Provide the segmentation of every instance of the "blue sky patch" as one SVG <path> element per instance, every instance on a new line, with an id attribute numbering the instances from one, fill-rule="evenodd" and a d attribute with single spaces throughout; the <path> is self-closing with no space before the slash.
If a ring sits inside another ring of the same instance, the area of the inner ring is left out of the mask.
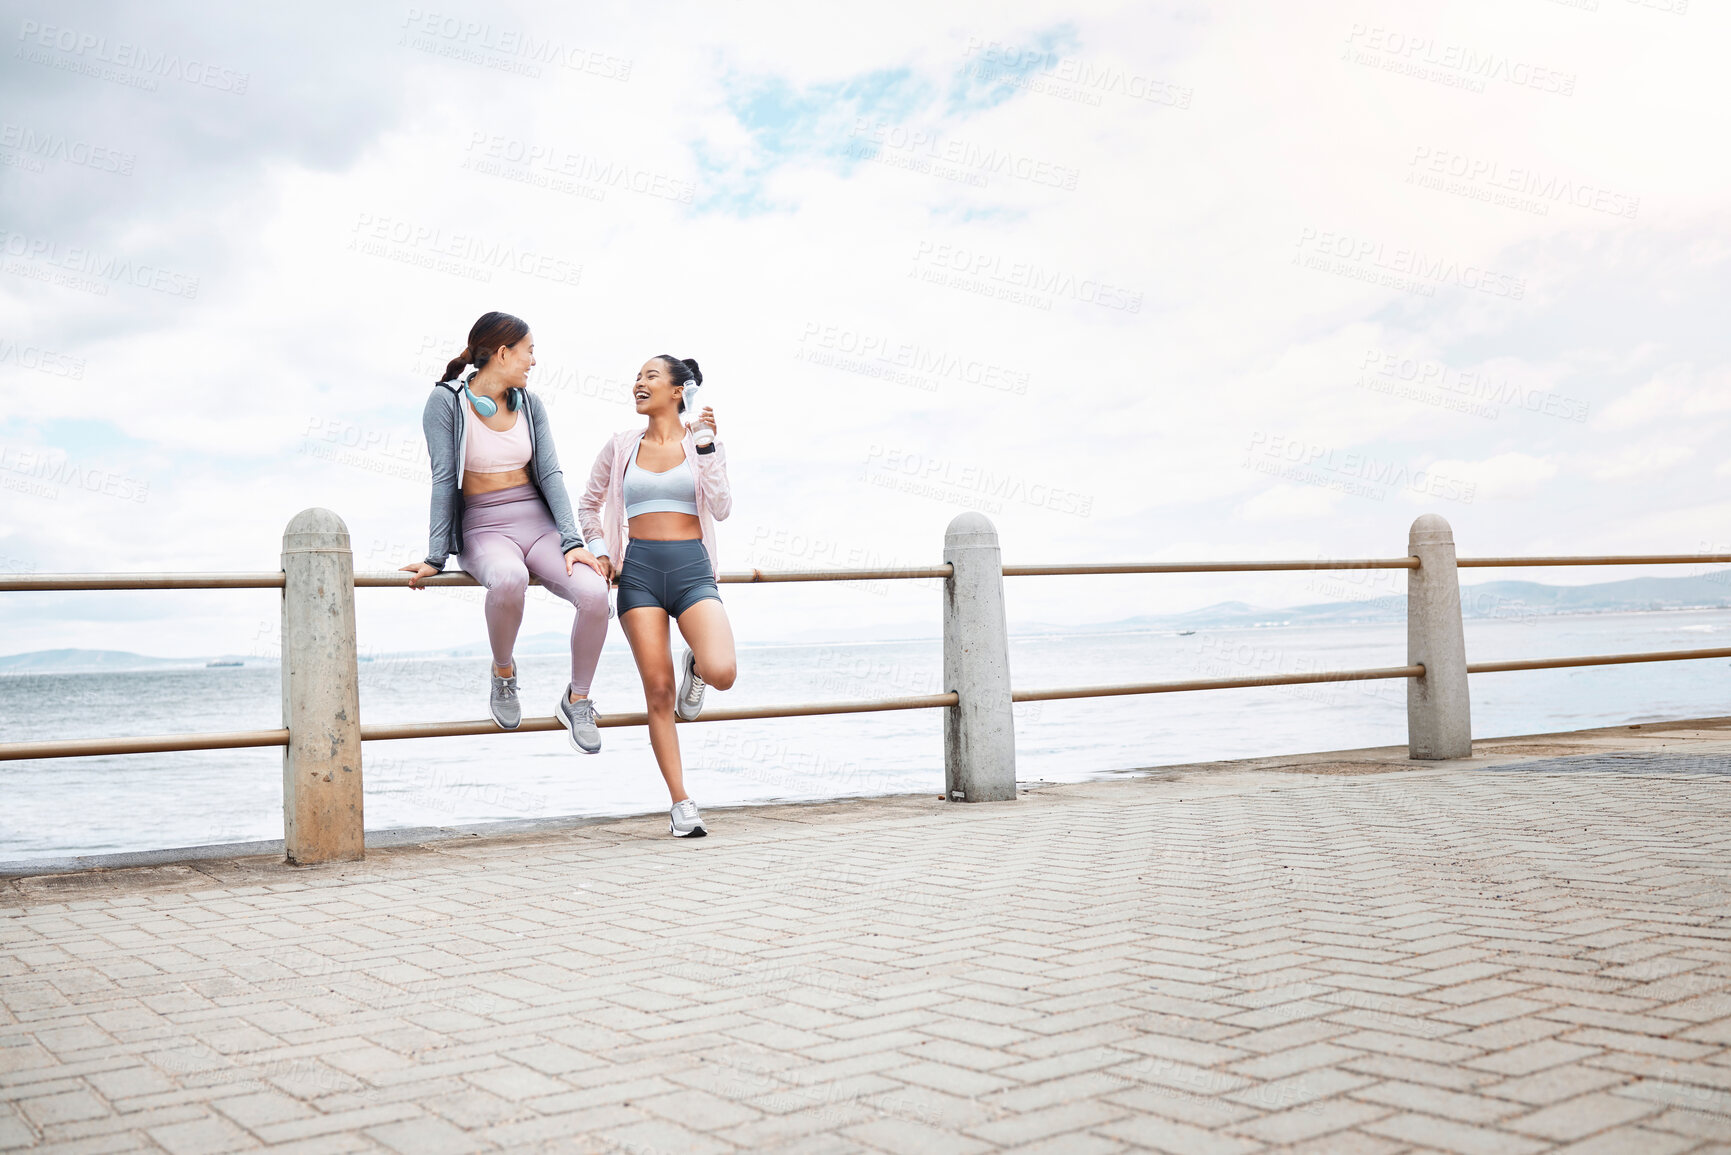
<path id="1" fill-rule="evenodd" d="M 996 107 L 1025 92 L 1041 75 L 1053 71 L 1063 57 L 1079 51 L 1079 41 L 1073 26 L 1063 24 L 1021 40 L 995 40 L 982 37 L 969 38 L 964 50 L 965 62 L 958 71 L 946 98 L 947 110 L 952 114 L 979 111 Z"/>
<path id="2" fill-rule="evenodd" d="M 705 140 L 693 145 L 704 193 L 696 200 L 697 211 L 721 211 L 743 216 L 775 210 L 766 191 L 767 180 L 779 167 L 798 160 L 830 161 L 845 175 L 871 156 L 870 131 L 885 126 L 901 126 L 918 117 L 925 128 L 940 133 L 948 123 L 999 105 L 1024 92 L 1028 81 L 1075 46 L 1075 31 L 1067 26 L 1047 30 L 1024 41 L 970 40 L 948 86 L 904 68 L 874 70 L 858 76 L 796 88 L 778 76 L 728 77 L 727 107 L 751 139 L 751 147 L 741 155 L 727 155 Z"/>

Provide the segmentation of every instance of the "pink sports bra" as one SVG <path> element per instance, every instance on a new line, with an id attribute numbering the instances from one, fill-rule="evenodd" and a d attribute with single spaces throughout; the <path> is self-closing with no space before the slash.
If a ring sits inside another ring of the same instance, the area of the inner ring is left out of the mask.
<path id="1" fill-rule="evenodd" d="M 531 444 L 526 413 L 520 409 L 516 414 L 516 421 L 510 429 L 501 432 L 487 426 L 465 396 L 464 402 L 468 409 L 464 438 L 464 470 L 483 474 L 507 472 L 527 467 L 531 457 Z"/>

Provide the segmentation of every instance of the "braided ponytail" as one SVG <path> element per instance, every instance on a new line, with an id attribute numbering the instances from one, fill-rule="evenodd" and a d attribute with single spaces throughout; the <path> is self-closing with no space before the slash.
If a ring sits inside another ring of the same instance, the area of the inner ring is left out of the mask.
<path id="1" fill-rule="evenodd" d="M 527 323 L 510 314 L 494 311 L 482 315 L 471 328 L 465 350 L 447 364 L 444 377 L 436 385 L 456 379 L 466 366 L 473 365 L 477 372 L 486 366 L 498 348 L 514 346 L 530 332 Z M 518 405 L 517 390 L 513 389 L 507 398 L 508 409 L 515 410 Z"/>
<path id="2" fill-rule="evenodd" d="M 459 376 L 464 368 L 471 364 L 472 350 L 467 347 L 458 356 L 447 363 L 444 375 L 437 384 L 452 380 Z"/>

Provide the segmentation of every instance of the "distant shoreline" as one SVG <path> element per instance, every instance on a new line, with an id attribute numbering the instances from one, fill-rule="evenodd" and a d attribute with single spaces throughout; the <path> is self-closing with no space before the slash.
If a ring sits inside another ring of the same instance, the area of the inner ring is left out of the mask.
<path id="1" fill-rule="evenodd" d="M 1328 617 L 1209 623 L 1178 614 L 1157 624 L 1107 623 L 1010 631 L 1011 640 L 1053 640 L 1085 638 L 1180 635 L 1180 631 L 1199 632 L 1245 632 L 1295 628 L 1353 628 L 1402 625 L 1403 615 L 1392 613 L 1380 618 L 1347 619 Z M 14 678 L 200 671 L 210 669 L 277 669 L 278 658 L 245 656 L 224 655 L 175 658 L 131 655 L 148 665 L 67 665 L 61 668 L 0 669 L 0 678 Z M 1720 612 L 1731 613 L 1731 604 L 1712 605 L 1562 610 L 1531 609 L 1521 613 L 1467 615 L 1465 622 L 1508 622 L 1629 615 L 1634 616 Z M 855 648 L 941 641 L 940 633 L 877 639 L 740 643 L 740 649 L 753 651 L 822 648 Z M 474 654 L 445 651 L 404 651 L 365 656 L 362 664 L 403 662 L 478 661 L 487 656 L 479 646 Z M 35 651 L 0 656 L 0 663 L 47 653 L 76 651 Z M 543 653 L 533 650 L 521 651 L 523 658 L 556 654 L 551 647 Z M 550 635 L 562 643 L 564 635 Z M 1346 602 L 1327 606 L 1352 606 Z"/>

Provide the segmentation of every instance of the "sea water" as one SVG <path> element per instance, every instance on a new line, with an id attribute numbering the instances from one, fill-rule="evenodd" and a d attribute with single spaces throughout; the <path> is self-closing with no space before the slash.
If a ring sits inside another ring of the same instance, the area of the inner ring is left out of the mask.
<path id="1" fill-rule="evenodd" d="M 1405 682 L 1391 680 L 1025 703 L 1015 707 L 1018 775 L 1023 780 L 1072 781 L 1177 763 L 1405 743 Z M 281 838 L 281 752 L 267 749 L 0 762 L 0 861 Z M 624 815 L 666 810 L 667 797 L 642 727 L 605 729 L 601 754 L 579 756 L 562 732 L 366 743 L 364 750 L 365 826 L 374 830 L 576 815 Z M 918 710 L 823 717 L 681 725 L 687 787 L 703 807 L 943 790 L 941 710 Z M 1012 683 L 1024 689 L 1404 665 L 1404 624 L 1025 636 L 1011 639 Z M 250 662 L 242 667 L 0 677 L 0 741 L 276 728 L 281 725 L 279 672 L 275 661 Z M 1473 730 L 1479 738 L 1731 713 L 1731 660 L 1707 660 L 1478 675 L 1472 679 Z M 707 699 L 715 707 L 910 696 L 942 692 L 941 647 L 936 639 L 861 644 L 741 647 L 737 687 Z M 1468 620 L 1467 651 L 1471 661 L 1713 647 L 1731 635 L 1731 610 L 1708 610 Z M 375 723 L 486 718 L 487 658 L 380 658 L 360 665 L 361 717 Z M 563 654 L 519 657 L 519 678 L 526 716 L 549 715 L 569 672 Z M 593 692 L 601 712 L 642 710 L 641 688 L 626 650 L 609 644 Z"/>

